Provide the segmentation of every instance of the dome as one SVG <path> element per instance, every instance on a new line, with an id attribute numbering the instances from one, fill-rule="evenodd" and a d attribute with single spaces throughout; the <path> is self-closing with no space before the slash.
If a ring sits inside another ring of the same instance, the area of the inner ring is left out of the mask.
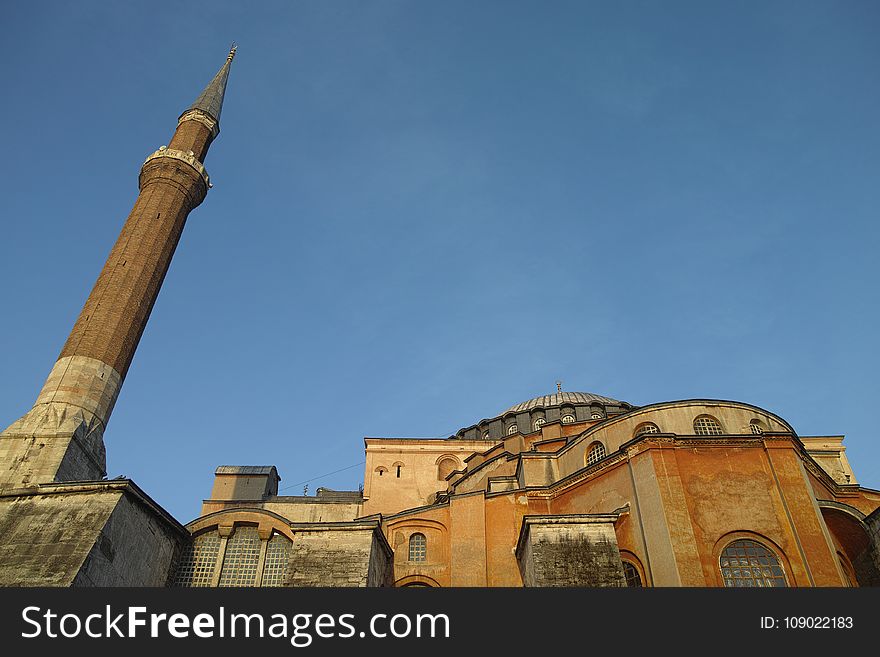
<path id="1" fill-rule="evenodd" d="M 565 404 L 578 405 L 586 405 L 597 403 L 602 405 L 629 406 L 627 403 L 607 397 L 587 392 L 574 392 L 562 391 L 549 395 L 540 396 L 515 405 L 504 411 L 501 415 L 528 411 L 538 407 L 546 408 L 560 406 Z"/>
<path id="2" fill-rule="evenodd" d="M 620 414 L 636 408 L 629 403 L 593 393 L 560 391 L 553 394 L 536 397 L 513 406 L 491 418 L 485 419 L 474 425 L 461 429 L 455 434 L 456 438 L 480 440 L 484 439 L 499 440 L 514 432 L 521 431 L 527 433 L 538 428 L 536 423 L 554 422 L 558 420 L 566 423 L 575 421 L 584 422 Z"/>

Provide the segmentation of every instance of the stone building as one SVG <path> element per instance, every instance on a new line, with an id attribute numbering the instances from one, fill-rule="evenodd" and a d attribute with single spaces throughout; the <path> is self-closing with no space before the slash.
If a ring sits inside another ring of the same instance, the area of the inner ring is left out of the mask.
<path id="1" fill-rule="evenodd" d="M 226 585 L 233 576 L 246 585 L 551 586 L 853 586 L 878 584 L 877 538 L 880 533 L 880 492 L 860 487 L 850 466 L 840 436 L 799 436 L 784 418 L 751 404 L 718 400 L 685 400 L 637 406 L 594 394 L 562 391 L 518 404 L 444 439 L 367 438 L 364 491 L 344 492 L 318 489 L 316 496 L 279 496 L 276 467 L 223 466 L 217 469 L 211 497 L 203 502 L 202 516 L 187 526 L 194 539 L 183 555 L 173 584 L 184 586 Z"/>
<path id="2" fill-rule="evenodd" d="M 211 186 L 203 161 L 216 135 L 234 50 L 196 102 L 181 115 L 171 141 L 148 157 L 141 170 L 139 197 L 34 407 L 0 434 L 0 584 L 34 586 L 126 585 L 148 586 L 874 586 L 880 582 L 880 492 L 859 486 L 839 436 L 800 436 L 786 420 L 767 410 L 742 402 L 701 399 L 663 402 L 641 406 L 590 393 L 562 391 L 522 402 L 443 439 L 367 438 L 363 491 L 318 490 L 315 496 L 279 496 L 279 473 L 275 466 L 225 465 L 216 469 L 214 486 L 199 518 L 183 527 L 128 479 L 106 480 L 103 434 L 190 210 L 201 204 Z"/>

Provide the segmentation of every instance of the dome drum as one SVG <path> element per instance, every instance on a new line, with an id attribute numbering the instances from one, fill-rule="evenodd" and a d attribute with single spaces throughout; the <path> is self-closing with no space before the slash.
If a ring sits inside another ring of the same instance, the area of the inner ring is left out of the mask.
<path id="1" fill-rule="evenodd" d="M 508 431 L 515 424 L 517 433 L 526 434 L 536 431 L 541 425 L 558 421 L 571 423 L 574 416 L 574 422 L 585 422 L 601 420 L 609 416 L 629 411 L 637 408 L 628 403 L 592 393 L 578 392 L 559 392 L 554 394 L 537 397 L 513 406 L 494 418 L 485 419 L 475 425 L 461 429 L 455 434 L 454 438 L 466 440 L 502 440 L 509 435 Z"/>

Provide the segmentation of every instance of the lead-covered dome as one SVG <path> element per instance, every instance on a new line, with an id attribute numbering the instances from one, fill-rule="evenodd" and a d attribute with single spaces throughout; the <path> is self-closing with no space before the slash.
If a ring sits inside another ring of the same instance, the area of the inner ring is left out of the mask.
<path id="1" fill-rule="evenodd" d="M 537 430 L 546 423 L 557 421 L 564 423 L 586 422 L 600 420 L 633 410 L 634 406 L 626 402 L 588 392 L 576 392 L 560 391 L 553 394 L 540 396 L 517 404 L 495 416 L 460 430 L 455 434 L 454 438 L 476 440 L 499 440 L 516 433 L 527 434 Z"/>
<path id="2" fill-rule="evenodd" d="M 549 395 L 540 396 L 515 405 L 504 411 L 501 415 L 505 415 L 509 413 L 517 413 L 531 410 L 540 407 L 545 408 L 559 406 L 566 404 L 577 405 L 590 405 L 596 403 L 605 406 L 630 406 L 625 402 L 588 392 L 574 392 L 562 391 Z"/>

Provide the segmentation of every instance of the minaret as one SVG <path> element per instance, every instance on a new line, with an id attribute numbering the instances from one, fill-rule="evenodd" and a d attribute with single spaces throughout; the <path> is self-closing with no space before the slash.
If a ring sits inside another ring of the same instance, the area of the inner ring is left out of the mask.
<path id="1" fill-rule="evenodd" d="M 139 195 L 80 314 L 32 409 L 0 435 L 0 491 L 52 482 L 99 480 L 106 475 L 103 433 L 180 238 L 188 214 L 203 201 L 211 185 L 203 163 L 210 145 L 219 133 L 219 122 L 229 71 L 237 48 L 233 46 L 224 65 L 190 108 L 179 117 L 177 128 L 168 146 L 162 146 L 145 160 L 139 176 Z"/>

